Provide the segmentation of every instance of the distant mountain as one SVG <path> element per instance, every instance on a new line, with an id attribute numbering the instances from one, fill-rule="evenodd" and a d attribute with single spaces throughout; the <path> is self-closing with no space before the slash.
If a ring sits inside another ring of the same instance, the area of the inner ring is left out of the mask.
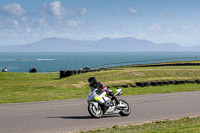
<path id="1" fill-rule="evenodd" d="M 87 47 L 93 42 L 91 41 L 81 41 L 68 39 L 60 38 L 52 37 L 54 38 L 49 38 L 43 39 L 39 41 L 33 43 L 21 45 L 12 45 L 8 46 L 0 47 L 0 51 L 18 52 L 43 52 L 64 51 L 81 51 Z"/>
<path id="2" fill-rule="evenodd" d="M 156 44 L 150 41 L 146 40 L 136 39 L 132 37 L 122 38 L 118 38 L 112 39 L 108 38 L 104 38 L 97 41 L 74 40 L 62 38 L 52 37 L 54 38 L 48 38 L 32 43 L 28 44 L 18 45 L 0 46 L 0 52 L 88 52 L 86 51 L 91 52 L 91 51 L 96 52 L 113 52 L 122 51 L 126 52 L 137 51 L 144 51 L 148 52 L 159 51 L 171 51 L 169 52 L 176 51 L 200 51 L 200 46 L 194 47 L 182 47 L 179 45 L 175 43 L 168 43 Z"/>

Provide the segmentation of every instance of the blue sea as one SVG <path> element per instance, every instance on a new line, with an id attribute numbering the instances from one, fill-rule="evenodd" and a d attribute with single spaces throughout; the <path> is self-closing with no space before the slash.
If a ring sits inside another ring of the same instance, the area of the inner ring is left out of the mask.
<path id="1" fill-rule="evenodd" d="M 76 52 L 32 52 L 34 53 L 26 52 L 21 53 L 17 52 L 12 52 L 6 53 L 8 52 L 4 52 L 0 53 L 0 70 L 7 66 L 8 72 L 27 72 L 32 68 L 35 66 L 38 70 L 38 72 L 56 72 L 60 70 L 77 70 L 84 67 L 88 66 L 90 67 L 98 65 L 113 63 L 121 62 L 138 61 L 143 60 L 162 59 L 171 58 L 192 57 L 196 56 L 200 57 L 200 53 L 194 52 L 110 52 Z"/>

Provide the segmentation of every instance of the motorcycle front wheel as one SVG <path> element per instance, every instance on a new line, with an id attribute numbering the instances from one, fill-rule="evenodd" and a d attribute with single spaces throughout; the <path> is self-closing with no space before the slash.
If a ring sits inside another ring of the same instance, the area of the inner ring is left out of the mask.
<path id="1" fill-rule="evenodd" d="M 120 99 L 119 100 L 120 104 L 122 104 L 126 106 L 126 108 L 120 109 L 122 110 L 118 113 L 122 116 L 126 116 L 130 115 L 131 111 L 131 109 L 128 103 L 129 102 L 124 101 L 126 100 Z"/>
<path id="2" fill-rule="evenodd" d="M 93 103 L 89 103 L 88 106 L 88 111 L 90 115 L 94 118 L 99 118 L 103 115 L 103 111 L 101 107 L 102 106 L 97 106 L 99 107 L 94 106 L 94 104 Z"/>

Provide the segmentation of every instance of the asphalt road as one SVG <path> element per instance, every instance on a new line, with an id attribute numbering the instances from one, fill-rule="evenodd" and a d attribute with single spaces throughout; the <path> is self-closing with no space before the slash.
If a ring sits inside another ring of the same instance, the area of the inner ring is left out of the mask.
<path id="1" fill-rule="evenodd" d="M 77 131 L 87 129 L 110 127 L 116 124 L 119 125 L 126 124 L 143 123 L 141 122 L 160 120 L 180 117 L 200 115 L 200 91 L 193 92 L 172 93 L 162 94 L 139 95 L 135 96 L 128 96 L 120 97 L 128 101 L 132 109 L 131 115 L 127 117 L 122 117 L 119 115 L 109 115 L 104 117 L 100 119 L 92 119 L 89 115 L 87 108 L 87 103 L 85 99 L 73 100 L 50 101 L 46 102 L 21 103 L 11 104 L 0 104 L 0 133 L 57 133 L 73 131 Z"/>

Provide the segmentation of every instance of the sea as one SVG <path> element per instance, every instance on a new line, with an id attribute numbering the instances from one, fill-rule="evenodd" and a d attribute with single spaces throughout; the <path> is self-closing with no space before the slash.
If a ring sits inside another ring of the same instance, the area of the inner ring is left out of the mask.
<path id="1" fill-rule="evenodd" d="M 86 67 L 86 66 L 91 67 L 99 65 L 114 63 L 123 62 L 130 62 L 148 60 L 163 59 L 172 58 L 193 57 L 200 57 L 200 52 L 1 52 L 0 55 L 0 70 L 7 66 L 8 72 L 29 72 L 29 70 L 35 66 L 40 73 L 51 72 L 57 72 L 61 70 L 78 70 L 78 69 Z"/>

